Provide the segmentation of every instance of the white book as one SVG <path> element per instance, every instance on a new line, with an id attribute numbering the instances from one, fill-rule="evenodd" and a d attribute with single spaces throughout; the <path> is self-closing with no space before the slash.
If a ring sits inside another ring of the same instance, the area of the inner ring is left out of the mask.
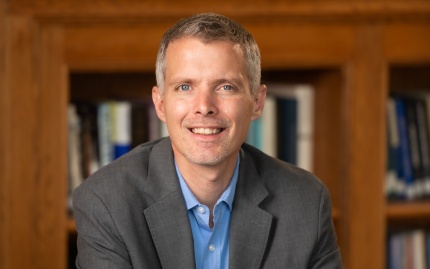
<path id="1" fill-rule="evenodd" d="M 418 229 L 413 231 L 412 231 L 410 235 L 411 236 L 412 244 L 412 252 L 411 252 L 413 256 L 412 258 L 413 264 L 413 269 L 427 269 L 426 258 L 426 235 L 423 229 Z"/>
<path id="2" fill-rule="evenodd" d="M 263 139 L 262 137 L 263 142 L 263 146 L 262 150 L 267 154 L 273 157 L 277 157 L 277 119 L 276 98 L 269 95 L 266 99 L 263 111 L 261 117 L 262 123 Z"/>
<path id="3" fill-rule="evenodd" d="M 117 158 L 129 151 L 131 147 L 132 142 L 131 125 L 131 103 L 124 101 L 118 101 L 112 103 L 112 127 L 112 140 L 114 147 L 114 158 Z"/>
<path id="4" fill-rule="evenodd" d="M 268 93 L 276 97 L 296 98 L 298 107 L 297 112 L 297 166 L 309 171 L 313 172 L 314 133 L 314 89 L 312 85 L 308 84 L 268 84 Z"/>
<path id="5" fill-rule="evenodd" d="M 115 118 L 114 143 L 121 145 L 131 145 L 131 103 L 122 101 L 120 102 L 115 102 Z"/>
<path id="6" fill-rule="evenodd" d="M 112 135 L 110 115 L 111 110 L 110 109 L 110 102 L 103 102 L 98 105 L 97 119 L 98 131 L 99 157 L 99 166 L 101 167 L 106 165 L 113 160 L 113 151 L 112 138 L 111 140 Z"/>
<path id="7" fill-rule="evenodd" d="M 168 129 L 166 123 L 165 123 L 161 121 L 159 121 L 160 123 L 160 137 L 167 137 L 169 136 Z"/>

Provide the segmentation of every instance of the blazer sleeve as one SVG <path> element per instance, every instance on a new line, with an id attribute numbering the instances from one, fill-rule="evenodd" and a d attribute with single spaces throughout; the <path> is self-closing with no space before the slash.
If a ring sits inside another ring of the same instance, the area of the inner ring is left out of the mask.
<path id="1" fill-rule="evenodd" d="M 74 191 L 73 196 L 74 215 L 75 217 L 78 235 L 77 243 L 78 251 L 76 262 L 76 267 L 81 269 L 114 268 L 123 269 L 132 268 L 127 250 L 117 230 L 114 222 L 108 209 L 98 195 L 83 184 Z"/>
<path id="2" fill-rule="evenodd" d="M 330 194 L 325 186 L 322 187 L 321 194 L 319 215 L 318 232 L 318 241 L 314 250 L 313 251 L 313 258 L 308 268 L 315 269 L 339 269 L 343 268 L 341 258 L 340 251 L 337 244 L 337 240 L 335 231 L 332 219 L 332 215 Z"/>

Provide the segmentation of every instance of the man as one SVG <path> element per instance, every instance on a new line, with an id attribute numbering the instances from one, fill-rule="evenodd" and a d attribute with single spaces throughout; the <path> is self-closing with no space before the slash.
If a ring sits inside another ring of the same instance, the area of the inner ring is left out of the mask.
<path id="1" fill-rule="evenodd" d="M 259 50 L 252 36 L 238 24 L 225 17 L 214 14 L 201 14 L 180 21 L 164 35 L 158 54 L 156 68 L 157 86 L 153 87 L 152 95 L 158 117 L 167 124 L 170 137 L 144 144 L 95 173 L 74 192 L 74 209 L 78 233 L 78 256 L 76 262 L 77 268 L 319 268 L 342 268 L 341 261 L 331 217 L 331 204 L 328 191 L 321 182 L 308 172 L 268 156 L 256 149 L 243 143 L 251 120 L 258 118 L 263 110 L 267 87 L 260 85 L 261 70 Z"/>

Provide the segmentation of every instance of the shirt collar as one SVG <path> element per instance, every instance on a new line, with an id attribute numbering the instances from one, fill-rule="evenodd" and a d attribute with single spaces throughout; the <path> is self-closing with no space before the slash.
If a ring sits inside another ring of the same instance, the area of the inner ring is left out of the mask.
<path id="1" fill-rule="evenodd" d="M 229 207 L 230 211 L 232 210 L 232 206 L 234 198 L 235 191 L 237 183 L 239 171 L 240 157 L 239 153 L 238 156 L 234 172 L 228 187 L 222 194 L 218 200 L 216 204 L 221 202 L 225 202 Z M 196 206 L 201 205 L 197 199 L 193 193 L 192 193 L 181 174 L 177 165 L 176 160 L 175 161 L 175 166 L 179 181 L 182 192 L 185 199 L 186 205 L 188 210 L 193 208 Z"/>

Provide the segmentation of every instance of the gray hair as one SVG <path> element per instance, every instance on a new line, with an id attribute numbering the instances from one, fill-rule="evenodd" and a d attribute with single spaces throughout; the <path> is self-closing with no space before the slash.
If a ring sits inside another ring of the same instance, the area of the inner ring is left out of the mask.
<path id="1" fill-rule="evenodd" d="M 168 45 L 174 41 L 186 37 L 195 37 L 206 43 L 213 41 L 230 41 L 241 46 L 244 51 L 245 65 L 251 92 L 254 96 L 261 82 L 261 67 L 260 52 L 256 42 L 250 33 L 239 24 L 224 16 L 212 13 L 203 13 L 179 21 L 163 35 L 158 52 L 156 64 L 156 75 L 157 85 L 163 93 L 164 87 L 166 64 L 166 53 Z"/>

